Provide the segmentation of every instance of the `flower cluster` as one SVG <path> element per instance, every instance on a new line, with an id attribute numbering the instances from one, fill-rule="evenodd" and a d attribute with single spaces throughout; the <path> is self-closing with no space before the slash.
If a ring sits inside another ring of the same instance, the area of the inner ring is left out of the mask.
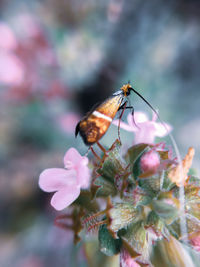
<path id="1" fill-rule="evenodd" d="M 20 29 L 20 39 L 7 23 L 0 22 L 0 85 L 3 84 L 5 91 L 3 95 L 6 100 L 29 101 L 36 97 L 37 98 L 49 100 L 50 99 L 58 97 L 63 97 L 67 95 L 66 90 L 62 82 L 53 75 L 59 69 L 57 56 L 48 38 L 42 25 L 38 22 L 37 18 L 28 13 L 24 13 L 17 17 L 17 24 Z M 43 75 L 40 75 L 42 71 Z"/>
<path id="2" fill-rule="evenodd" d="M 88 169 L 88 157 L 83 157 L 73 148 L 69 149 L 64 158 L 65 169 L 48 169 L 40 174 L 39 185 L 44 191 L 51 192 L 56 191 L 51 201 L 52 206 L 59 211 L 72 204 L 73 212 L 76 216 L 74 222 L 77 228 L 73 228 L 76 238 L 81 230 L 89 231 L 93 229 L 97 231 L 100 250 L 108 256 L 120 253 L 120 263 L 122 267 L 139 266 L 158 266 L 159 256 L 168 267 L 170 261 L 179 266 L 192 266 L 192 260 L 182 242 L 185 242 L 198 251 L 200 246 L 199 238 L 200 228 L 200 179 L 194 176 L 188 175 L 194 154 L 194 149 L 190 148 L 182 163 L 178 162 L 171 150 L 163 143 L 154 143 L 156 135 L 160 137 L 168 134 L 161 124 L 156 122 L 156 116 L 149 122 L 145 114 L 136 112 L 134 117 L 137 128 L 134 124 L 132 115 L 128 114 L 128 125 L 121 122 L 121 127 L 135 134 L 134 144 L 130 147 L 122 157 L 121 144 L 117 139 L 109 149 L 102 149 L 102 155 L 98 156 L 94 152 L 94 159 L 90 162 L 93 167 L 92 173 Z M 179 190 L 184 185 L 185 198 L 184 209 L 179 209 L 182 204 L 179 198 Z M 187 232 L 181 231 L 181 219 L 183 215 L 179 210 L 185 210 Z M 172 126 L 165 124 L 170 131 Z M 119 124 L 115 120 L 114 124 Z"/>

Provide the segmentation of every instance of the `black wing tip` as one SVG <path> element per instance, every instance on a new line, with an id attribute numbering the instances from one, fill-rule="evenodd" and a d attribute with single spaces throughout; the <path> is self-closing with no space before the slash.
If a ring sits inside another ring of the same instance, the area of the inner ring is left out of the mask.
<path id="1" fill-rule="evenodd" d="M 80 122 L 78 122 L 77 126 L 76 124 L 75 132 L 75 136 L 76 138 L 78 134 L 80 130 L 79 124 L 80 126 Z"/>
<path id="2" fill-rule="evenodd" d="M 80 122 L 76 125 L 75 132 L 75 136 L 76 138 L 79 133 L 82 138 L 85 145 L 90 146 L 96 143 L 97 142 L 88 142 L 87 137 L 80 129 Z"/>

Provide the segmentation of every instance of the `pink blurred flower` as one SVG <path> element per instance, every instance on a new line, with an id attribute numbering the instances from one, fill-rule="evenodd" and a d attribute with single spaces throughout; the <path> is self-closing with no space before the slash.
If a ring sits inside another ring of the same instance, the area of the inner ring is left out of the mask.
<path id="1" fill-rule="evenodd" d="M 73 133 L 75 132 L 75 128 L 77 124 L 80 119 L 80 118 L 76 113 L 70 112 L 69 113 L 62 115 L 58 120 L 58 122 L 62 130 L 67 133 Z"/>
<path id="2" fill-rule="evenodd" d="M 128 124 L 123 122 L 120 122 L 120 126 L 121 128 L 130 132 L 134 132 L 135 136 L 134 140 L 134 144 L 143 143 L 147 143 L 151 144 L 154 143 L 155 136 L 159 137 L 163 137 L 168 134 L 168 133 L 164 127 L 161 123 L 156 122 L 157 118 L 157 117 L 154 113 L 152 119 L 153 120 L 149 120 L 145 113 L 141 112 L 134 112 L 134 117 L 129 113 L 127 117 Z M 164 123 L 167 128 L 169 132 L 173 129 L 172 128 L 169 124 Z M 114 120 L 113 123 L 114 125 L 118 126 L 119 120 Z"/>
<path id="3" fill-rule="evenodd" d="M 108 6 L 108 7 L 107 13 L 109 21 L 113 22 L 114 23 L 118 20 L 123 9 L 123 1 L 119 1 L 111 0 Z"/>
<path id="4" fill-rule="evenodd" d="M 84 156 L 82 157 L 79 153 L 75 148 L 70 148 L 66 153 L 64 157 L 64 163 L 65 169 L 59 168 L 53 168 L 44 170 L 40 175 L 39 180 L 39 185 L 41 189 L 47 192 L 55 192 L 51 200 L 51 205 L 57 210 L 61 210 L 65 208 L 71 204 L 74 200 L 78 198 L 81 188 L 87 188 L 89 185 L 90 172 L 88 166 L 87 167 L 88 162 L 88 158 Z"/>
<path id="5" fill-rule="evenodd" d="M 24 72 L 25 72 L 23 64 L 19 58 L 17 56 L 10 52 L 1 52 L 0 50 L 0 82 L 10 85 L 16 85 L 20 84 L 23 80 L 24 76 Z"/>
<path id="6" fill-rule="evenodd" d="M 126 249 L 122 249 L 120 253 L 120 267 L 140 267 L 140 266 L 130 255 Z"/>
<path id="7" fill-rule="evenodd" d="M 150 172 L 155 173 L 157 170 L 160 164 L 160 159 L 159 155 L 156 151 L 152 150 L 149 151 L 143 154 L 140 160 L 140 166 L 142 171 L 145 172 Z"/>
<path id="8" fill-rule="evenodd" d="M 12 29 L 5 23 L 0 21 L 0 83 L 6 85 L 2 95 L 7 101 L 31 101 L 36 98 L 40 98 L 43 100 L 50 100 L 58 97 L 61 98 L 69 97 L 66 93 L 66 88 L 60 80 L 56 80 L 54 74 L 58 71 L 60 67 L 58 64 L 57 56 L 45 28 L 41 22 L 37 17 L 29 13 L 22 13 L 18 16 L 14 16 L 14 29 L 19 34 L 15 35 Z"/>
<path id="9" fill-rule="evenodd" d="M 16 48 L 17 45 L 17 41 L 13 32 L 11 29 L 6 23 L 0 22 L 0 49 L 8 50 L 12 50 Z"/>
<path id="10" fill-rule="evenodd" d="M 16 264 L 15 266 L 18 267 L 44 267 L 45 265 L 44 261 L 43 261 L 42 257 L 37 256 L 39 255 L 34 255 L 30 254 L 32 255 L 27 255 L 21 260 L 17 263 Z"/>
<path id="11" fill-rule="evenodd" d="M 48 100 L 50 100 L 56 98 L 68 98 L 69 96 L 68 88 L 62 84 L 60 80 L 55 79 L 54 81 L 53 79 L 48 87 L 47 91 L 44 94 L 45 98 Z"/>

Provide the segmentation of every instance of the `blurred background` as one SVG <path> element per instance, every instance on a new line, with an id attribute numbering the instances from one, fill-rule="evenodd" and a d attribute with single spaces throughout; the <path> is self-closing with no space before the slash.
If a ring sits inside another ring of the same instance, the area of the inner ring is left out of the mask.
<path id="1" fill-rule="evenodd" d="M 196 153 L 194 165 L 199 174 L 200 136 L 200 2 L 196 0 L 153 0 L 149 1 L 141 0 L 59 0 L 0 0 L 0 245 L 0 266 L 4 267 L 85 266 L 102 266 L 102 258 L 105 266 L 119 266 L 117 257 L 106 259 L 100 252 L 91 238 L 88 244 L 98 259 L 98 265 L 84 255 L 88 247 L 79 246 L 75 248 L 72 244 L 73 234 L 57 228 L 52 224 L 57 214 L 49 204 L 50 194 L 43 193 L 38 187 L 38 178 L 41 171 L 50 167 L 63 167 L 62 158 L 68 147 L 74 146 L 84 154 L 87 150 L 80 137 L 74 138 L 75 125 L 83 115 L 97 102 L 102 101 L 128 81 L 158 110 L 162 119 L 173 126 L 173 132 L 183 157 L 189 146 L 195 147 Z M 152 112 L 138 97 L 132 94 L 131 102 L 135 109 L 145 111 L 151 119 Z M 105 145 L 111 145 L 116 136 L 116 127 L 112 126 L 101 142 Z M 131 144 L 133 137 L 122 131 L 122 140 L 127 136 Z"/>

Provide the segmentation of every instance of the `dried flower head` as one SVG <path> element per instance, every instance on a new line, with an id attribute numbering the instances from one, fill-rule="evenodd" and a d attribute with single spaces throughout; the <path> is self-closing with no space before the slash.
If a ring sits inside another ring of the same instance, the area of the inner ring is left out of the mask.
<path id="1" fill-rule="evenodd" d="M 182 186 L 180 185 L 184 184 L 187 179 L 187 175 L 190 168 L 192 164 L 192 162 L 195 152 L 194 148 L 190 147 L 185 157 L 182 161 L 182 167 L 180 164 L 175 167 L 171 169 L 168 175 L 172 182 L 176 183 L 177 186 Z"/>

